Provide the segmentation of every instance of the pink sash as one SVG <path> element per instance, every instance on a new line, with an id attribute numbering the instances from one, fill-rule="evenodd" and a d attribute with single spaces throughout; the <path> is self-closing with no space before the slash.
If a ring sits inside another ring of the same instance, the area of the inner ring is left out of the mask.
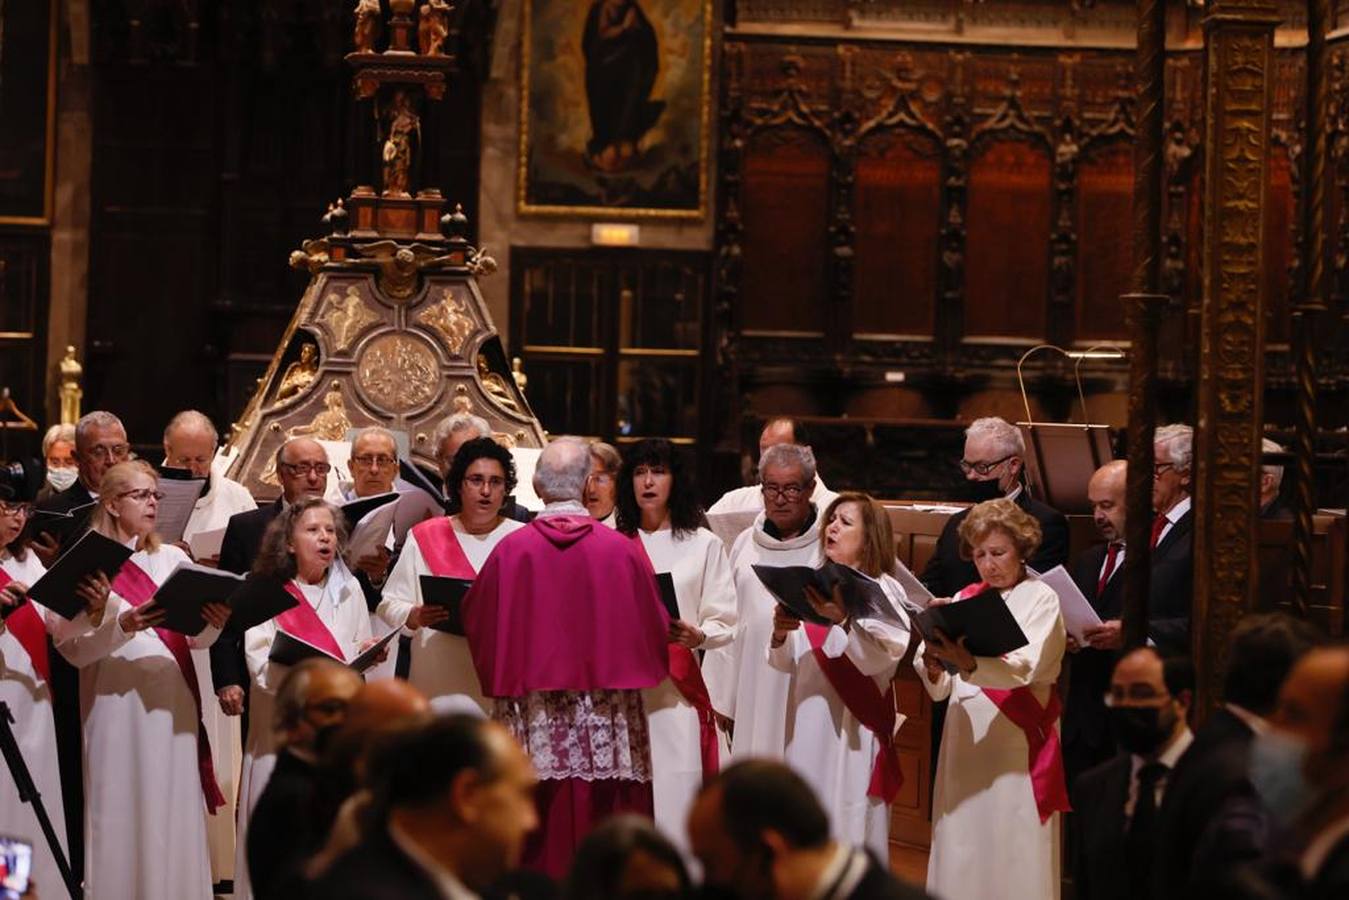
<path id="1" fill-rule="evenodd" d="M 1038 811 L 1043 825 L 1056 812 L 1071 811 L 1066 786 L 1066 778 L 1060 741 L 1056 725 L 1061 712 L 1061 703 L 1057 683 L 1051 686 L 1047 703 L 1042 707 L 1028 686 L 1009 689 L 982 688 L 983 692 L 1012 723 L 1022 730 L 1028 744 L 1028 767 Z M 954 597 L 958 601 L 977 595 L 990 587 L 987 582 L 981 581 L 967 586 Z"/>
<path id="2" fill-rule="evenodd" d="M 318 615 L 294 580 L 286 582 L 285 590 L 297 600 L 297 605 L 287 610 L 275 618 L 277 628 L 316 647 L 325 651 L 337 659 L 346 661 L 347 657 L 331 632 Z M 333 577 L 330 570 L 329 578 Z"/>
<path id="3" fill-rule="evenodd" d="M 447 577 L 471 580 L 476 578 L 477 573 L 466 556 L 455 532 L 450 517 L 441 516 L 421 522 L 410 530 L 416 540 L 419 551 L 433 574 L 439 577 Z"/>
<path id="4" fill-rule="evenodd" d="M 199 777 L 208 810 L 212 815 L 226 802 L 216 780 L 209 740 L 201 720 L 201 703 L 196 672 L 186 638 L 179 633 L 160 628 L 154 630 L 175 660 L 194 700 L 198 715 L 197 752 Z M 155 582 L 133 562 L 129 561 L 123 566 L 111 585 L 111 589 L 137 609 L 151 600 L 158 588 Z"/>
<path id="5" fill-rule="evenodd" d="M 709 778 L 719 771 L 719 751 L 717 730 L 713 708 L 698 660 L 690 648 L 674 643 L 667 643 L 669 677 L 680 694 L 696 711 L 699 723 L 700 753 L 702 769 L 705 778 Z M 634 534 L 631 538 L 650 563 L 650 559 L 638 535 Z"/>
<path id="6" fill-rule="evenodd" d="M 845 654 L 831 659 L 822 649 L 830 629 L 824 626 L 807 622 L 802 624 L 817 664 L 846 707 L 864 727 L 873 732 L 879 743 L 866 796 L 879 799 L 887 804 L 892 803 L 904 782 L 894 738 L 896 726 L 896 713 L 893 684 L 882 694 L 873 678 L 862 673 Z"/>
<path id="7" fill-rule="evenodd" d="M 35 670 L 50 687 L 50 664 L 45 626 L 32 602 L 25 599 L 24 603 L 5 620 L 5 626 L 29 655 Z M 14 579 L 0 568 L 0 590 Z"/>

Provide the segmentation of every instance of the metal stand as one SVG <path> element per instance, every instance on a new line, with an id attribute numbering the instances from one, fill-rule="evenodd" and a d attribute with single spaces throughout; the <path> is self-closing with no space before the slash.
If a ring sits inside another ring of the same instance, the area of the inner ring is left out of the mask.
<path id="1" fill-rule="evenodd" d="M 82 887 L 72 873 L 63 849 L 53 827 L 11 727 L 14 720 L 8 705 L 0 700 L 0 748 L 15 784 L 21 802 L 32 804 L 33 808 L 72 900 L 82 900 Z"/>

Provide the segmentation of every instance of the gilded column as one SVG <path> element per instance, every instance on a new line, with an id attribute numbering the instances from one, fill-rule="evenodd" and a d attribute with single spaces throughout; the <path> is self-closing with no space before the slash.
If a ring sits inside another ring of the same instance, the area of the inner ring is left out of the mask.
<path id="1" fill-rule="evenodd" d="M 1215 705 L 1225 669 L 1228 635 L 1238 619 L 1254 605 L 1258 582 L 1256 548 L 1264 376 L 1265 253 L 1261 238 L 1265 213 L 1273 73 L 1273 33 L 1278 20 L 1273 6 L 1260 0 L 1219 0 L 1205 21 L 1205 125 L 1204 252 L 1194 478 L 1194 587 L 1192 633 L 1194 655 L 1201 674 L 1197 700 L 1201 713 Z"/>

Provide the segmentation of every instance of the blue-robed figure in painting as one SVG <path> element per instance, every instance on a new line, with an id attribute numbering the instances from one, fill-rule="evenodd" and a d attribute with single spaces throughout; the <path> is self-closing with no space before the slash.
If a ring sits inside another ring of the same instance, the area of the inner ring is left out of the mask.
<path id="1" fill-rule="evenodd" d="M 664 102 L 649 99 L 659 67 L 659 49 L 655 30 L 636 0 L 593 0 L 586 21 L 582 44 L 586 67 L 586 90 L 592 133 L 587 146 L 587 160 L 597 169 L 608 172 L 620 171 L 635 158 L 639 141 L 658 119 L 665 107 Z"/>

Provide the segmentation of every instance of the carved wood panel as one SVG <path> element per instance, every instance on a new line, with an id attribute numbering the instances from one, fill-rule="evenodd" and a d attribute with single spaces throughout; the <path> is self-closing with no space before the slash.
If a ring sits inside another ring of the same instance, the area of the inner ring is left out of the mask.
<path id="1" fill-rule="evenodd" d="M 1079 341 L 1124 340 L 1128 338 L 1123 307 L 1118 297 L 1127 291 L 1132 267 L 1132 240 L 1131 217 L 1133 180 L 1132 145 L 1116 141 L 1086 156 L 1078 165 L 1077 225 L 1079 238 L 1077 262 L 1075 335 Z"/>

